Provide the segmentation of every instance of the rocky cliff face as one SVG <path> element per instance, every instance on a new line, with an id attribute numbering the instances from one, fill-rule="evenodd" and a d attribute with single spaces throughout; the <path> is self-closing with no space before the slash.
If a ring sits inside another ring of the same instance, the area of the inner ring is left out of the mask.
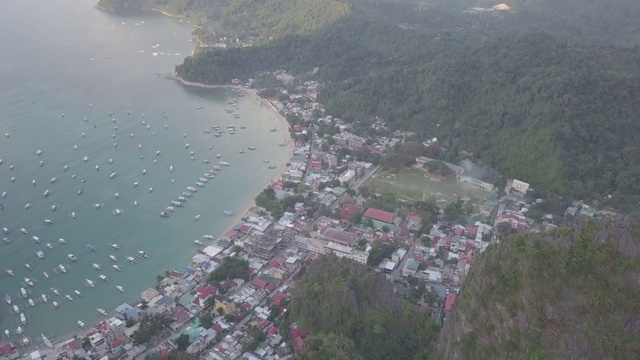
<path id="1" fill-rule="evenodd" d="M 513 236 L 482 254 L 466 280 L 451 311 L 447 316 L 441 335 L 437 359 L 640 359 L 640 307 L 637 303 L 640 293 L 640 223 L 629 218 L 621 218 L 603 223 L 577 222 L 570 228 L 560 229 L 541 235 L 530 234 Z"/>

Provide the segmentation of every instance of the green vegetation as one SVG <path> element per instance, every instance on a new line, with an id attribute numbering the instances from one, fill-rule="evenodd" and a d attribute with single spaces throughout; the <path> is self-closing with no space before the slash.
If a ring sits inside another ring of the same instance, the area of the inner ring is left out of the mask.
<path id="1" fill-rule="evenodd" d="M 269 187 L 264 190 L 255 200 L 256 205 L 264 208 L 276 219 L 281 217 L 284 213 L 283 205 L 280 201 L 276 199 L 275 195 L 275 191 Z"/>
<path id="2" fill-rule="evenodd" d="M 192 19 L 205 26 L 198 31 L 199 35 L 210 36 L 215 39 L 211 34 L 215 32 L 234 37 L 256 36 L 265 38 L 282 36 L 288 34 L 304 34 L 319 30 L 349 15 L 349 7 L 344 3 L 333 0 L 301 0 L 293 1 L 267 0 L 258 2 L 249 0 L 99 0 L 98 5 L 103 8 L 111 10 L 153 9 Z"/>
<path id="3" fill-rule="evenodd" d="M 223 281 L 229 279 L 234 279 L 236 278 L 240 279 L 249 280 L 248 267 L 248 262 L 234 257 L 225 257 L 222 261 L 218 268 L 217 268 L 209 275 L 208 279 L 209 283 L 215 283 Z"/>
<path id="4" fill-rule="evenodd" d="M 189 336 L 185 334 L 181 334 L 181 335 L 177 337 L 174 341 L 179 351 L 183 351 L 187 349 L 187 348 L 190 344 L 189 340 Z"/>
<path id="5" fill-rule="evenodd" d="M 209 312 L 207 312 L 199 318 L 200 325 L 204 328 L 206 329 L 210 328 L 213 324 L 213 319 L 214 321 L 213 315 Z"/>
<path id="6" fill-rule="evenodd" d="M 333 255 L 324 255 L 309 265 L 291 302 L 290 315 L 297 324 L 308 331 L 313 340 L 305 351 L 315 354 L 323 359 L 334 350 L 326 347 L 335 344 L 333 335 L 350 340 L 336 344 L 336 356 L 345 356 L 350 354 L 351 341 L 359 358 L 375 360 L 380 359 L 429 359 L 437 336 L 437 327 L 431 317 L 409 304 L 395 297 L 392 286 L 382 274 L 377 273 L 371 268 L 352 261 L 337 258 Z"/>
<path id="7" fill-rule="evenodd" d="M 309 337 L 305 340 L 305 344 L 302 349 L 298 354 L 298 359 L 313 360 L 349 360 L 357 358 L 354 344 L 350 339 L 334 334 L 316 334 Z"/>
<path id="8" fill-rule="evenodd" d="M 150 341 L 155 337 L 157 339 L 161 337 L 168 330 L 167 326 L 173 322 L 173 321 L 169 316 L 160 314 L 151 315 L 142 321 L 138 330 L 133 333 L 133 341 L 135 345 L 146 343 Z"/>
<path id="9" fill-rule="evenodd" d="M 465 282 L 445 323 L 438 358 L 475 359 L 479 358 L 542 359 L 564 358 L 568 353 L 581 358 L 615 359 L 620 358 L 638 358 L 640 354 L 640 328 L 635 322 L 640 316 L 636 301 L 640 293 L 640 286 L 635 279 L 640 269 L 639 237 L 633 232 L 639 225 L 627 218 L 603 223 L 575 223 L 572 228 L 543 235 L 515 235 L 507 238 L 481 255 Z"/>

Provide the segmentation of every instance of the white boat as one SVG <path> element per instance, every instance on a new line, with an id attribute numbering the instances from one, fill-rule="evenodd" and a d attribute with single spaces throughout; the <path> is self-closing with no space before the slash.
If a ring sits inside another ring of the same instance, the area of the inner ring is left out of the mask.
<path id="1" fill-rule="evenodd" d="M 60 304 L 55 301 L 53 301 L 52 304 L 52 308 L 56 308 L 55 309 L 59 308 Z"/>
<path id="2" fill-rule="evenodd" d="M 151 187 L 148 189 L 149 193 L 152 193 L 153 191 L 153 187 Z"/>
<path id="3" fill-rule="evenodd" d="M 22 312 L 22 307 L 19 306 L 14 304 L 12 308 L 11 312 L 15 314 L 20 314 L 18 313 Z"/>
<path id="4" fill-rule="evenodd" d="M 121 209 L 115 209 L 113 212 L 114 215 L 118 215 L 118 216 L 123 214 L 125 212 Z"/>
<path id="5" fill-rule="evenodd" d="M 109 257 L 112 261 L 117 262 L 117 258 L 113 255 L 109 255 Z"/>
<path id="6" fill-rule="evenodd" d="M 82 293 L 78 290 L 74 290 L 74 294 L 79 297 L 82 297 Z"/>
<path id="7" fill-rule="evenodd" d="M 108 281 L 108 277 L 105 275 L 101 274 L 100 273 L 99 278 L 102 281 L 106 281 L 104 282 Z"/>
<path id="8" fill-rule="evenodd" d="M 87 278 L 85 279 L 87 286 L 94 288 L 92 287 L 95 287 L 95 285 L 93 281 Z"/>
<path id="9" fill-rule="evenodd" d="M 22 233 L 26 235 L 28 234 L 28 232 L 25 228 L 21 228 L 20 231 Z"/>
<path id="10" fill-rule="evenodd" d="M 25 313 L 20 313 L 20 323 L 25 324 L 27 323 L 27 319 L 25 315 L 23 314 Z"/>
<path id="11" fill-rule="evenodd" d="M 9 229 L 7 227 L 3 227 L 3 231 L 6 235 L 7 234 L 9 233 Z"/>
<path id="12" fill-rule="evenodd" d="M 65 273 L 67 272 L 67 268 L 64 265 L 60 264 L 58 266 L 58 271 L 63 272 L 61 273 Z"/>
<path id="13" fill-rule="evenodd" d="M 54 247 L 51 243 L 47 243 L 46 246 L 48 248 L 51 250 L 55 249 L 54 248 Z"/>
<path id="14" fill-rule="evenodd" d="M 43 273 L 44 277 L 47 279 L 51 278 L 50 277 L 49 275 L 46 271 L 44 272 Z"/>
<path id="15" fill-rule="evenodd" d="M 136 180 L 133 184 L 134 187 L 137 187 L 139 184 L 138 180 L 137 182 Z"/>
<path id="16" fill-rule="evenodd" d="M 42 301 L 46 303 L 47 301 L 48 303 L 48 297 L 44 294 L 42 294 L 41 297 Z"/>
<path id="17" fill-rule="evenodd" d="M 133 257 L 130 256 L 125 259 L 129 262 L 134 263 L 136 262 L 136 259 Z"/>
<path id="18" fill-rule="evenodd" d="M 63 238 L 59 238 L 58 241 L 60 244 L 66 244 L 66 240 Z"/>
<path id="19" fill-rule="evenodd" d="M 41 251 L 37 251 L 36 254 L 39 257 L 37 258 L 43 259 L 45 256 L 43 252 Z"/>
<path id="20" fill-rule="evenodd" d="M 216 156 L 217 160 L 218 159 L 222 156 L 221 155 L 219 152 Z"/>
<path id="21" fill-rule="evenodd" d="M 32 279 L 25 277 L 24 280 L 25 283 L 30 286 L 34 286 L 34 283 Z"/>
<path id="22" fill-rule="evenodd" d="M 31 343 L 31 338 L 27 336 L 24 336 L 21 340 L 22 345 L 27 346 L 29 346 Z"/>
<path id="23" fill-rule="evenodd" d="M 64 296 L 70 301 L 73 301 L 73 298 L 69 295 L 68 294 Z"/>
<path id="24" fill-rule="evenodd" d="M 15 275 L 12 269 L 6 269 L 6 273 L 11 276 L 14 276 Z"/>
<path id="25" fill-rule="evenodd" d="M 108 314 L 104 309 L 98 308 L 96 309 L 98 313 L 104 316 L 108 316 Z"/>
<path id="26" fill-rule="evenodd" d="M 185 188 L 189 191 L 193 192 L 197 192 L 198 190 L 196 188 L 190 187 Z"/>
<path id="27" fill-rule="evenodd" d="M 50 190 L 47 189 L 43 194 L 43 195 L 45 198 L 49 196 L 50 194 Z"/>
<path id="28" fill-rule="evenodd" d="M 3 191 L 1 197 L 4 198 L 6 197 L 7 193 L 5 190 L 4 193 Z"/>
<path id="29" fill-rule="evenodd" d="M 145 251 L 141 250 L 138 250 L 138 256 L 142 257 L 147 258 L 149 257 L 149 253 Z"/>
<path id="30" fill-rule="evenodd" d="M 12 244 L 12 241 L 9 239 L 5 237 L 5 238 L 2 239 L 5 244 Z"/>
<path id="31" fill-rule="evenodd" d="M 117 191 L 114 195 L 114 196 L 117 200 L 119 198 L 119 194 Z"/>
<path id="32" fill-rule="evenodd" d="M 98 209 L 102 207 L 104 205 L 101 203 L 94 203 L 93 206 L 93 208 Z"/>
<path id="33" fill-rule="evenodd" d="M 40 149 L 39 148 L 36 152 L 36 156 L 37 154 L 38 156 L 42 154 L 42 150 Z"/>
<path id="34" fill-rule="evenodd" d="M 27 209 L 28 209 L 32 206 L 30 205 L 32 204 L 29 203 L 25 204 L 24 208 Z"/>
<path id="35" fill-rule="evenodd" d="M 20 295 L 22 295 L 22 297 L 26 297 L 28 295 L 27 290 L 23 287 L 21 288 L 20 289 Z"/>
<path id="36" fill-rule="evenodd" d="M 121 271 L 120 267 L 118 265 L 114 264 L 113 266 L 112 264 L 112 269 L 116 271 Z"/>
<path id="37" fill-rule="evenodd" d="M 34 242 L 39 244 L 40 242 L 40 238 L 37 236 L 32 236 L 32 239 Z"/>
<path id="38" fill-rule="evenodd" d="M 78 325 L 76 326 L 82 329 L 86 327 L 86 325 L 83 321 L 79 320 L 78 320 L 76 325 Z"/>
<path id="39" fill-rule="evenodd" d="M 86 162 L 90 159 L 89 158 L 86 154 L 83 159 L 84 162 Z"/>
<path id="40" fill-rule="evenodd" d="M 52 211 L 56 211 L 57 210 L 57 206 L 59 205 L 56 204 L 52 204 L 54 205 L 50 205 L 52 206 L 50 207 Z"/>
<path id="41" fill-rule="evenodd" d="M 125 291 L 123 287 L 119 285 L 116 285 L 116 289 L 121 292 L 124 292 Z"/>
<path id="42" fill-rule="evenodd" d="M 9 330 L 5 330 L 5 334 L 6 338 L 8 338 L 12 335 L 11 334 Z"/>
<path id="43" fill-rule="evenodd" d="M 199 220 L 201 216 L 199 214 L 195 216 L 194 220 L 197 221 Z"/>
<path id="44" fill-rule="evenodd" d="M 50 183 L 52 184 L 56 182 L 57 181 L 57 177 L 54 177 L 50 179 Z"/>
<path id="45" fill-rule="evenodd" d="M 25 267 L 27 270 L 32 271 L 32 268 L 30 264 L 28 262 L 27 264 L 26 262 Z"/>
<path id="46" fill-rule="evenodd" d="M 185 146 L 185 149 L 188 149 L 190 145 L 188 142 Z"/>
<path id="47" fill-rule="evenodd" d="M 117 176 L 117 172 L 113 172 L 109 177 L 109 179 L 113 179 Z"/>
<path id="48" fill-rule="evenodd" d="M 101 270 L 101 266 L 100 265 L 96 263 L 92 263 L 92 267 L 97 270 Z"/>
<path id="49" fill-rule="evenodd" d="M 200 240 L 196 240 L 192 243 L 196 246 L 204 246 L 204 242 L 203 244 Z"/>
<path id="50" fill-rule="evenodd" d="M 136 201 L 133 202 L 134 207 L 138 207 L 138 202 Z"/>
<path id="51" fill-rule="evenodd" d="M 41 337 L 45 345 L 50 348 L 53 348 L 53 345 L 51 341 L 43 334 L 41 334 Z"/>
<path id="52" fill-rule="evenodd" d="M 82 187 L 81 189 L 79 189 L 77 190 L 77 194 L 78 196 L 82 195 L 83 191 Z"/>
<path id="53" fill-rule="evenodd" d="M 17 334 L 20 335 L 24 332 L 23 328 L 20 326 L 18 326 L 16 330 Z"/>
<path id="54" fill-rule="evenodd" d="M 55 295 L 60 296 L 60 293 L 58 289 L 52 287 L 51 289 L 50 287 L 51 292 Z"/>
<path id="55" fill-rule="evenodd" d="M 35 307 L 35 303 L 34 300 L 33 300 L 29 298 L 28 301 L 28 302 L 31 307 Z"/>
<path id="56" fill-rule="evenodd" d="M 68 259 L 75 262 L 76 261 L 78 260 L 77 256 L 73 254 L 71 254 L 71 253 L 67 255 Z"/>
<path id="57" fill-rule="evenodd" d="M 169 168 L 169 171 L 172 172 L 173 172 L 173 168 L 172 164 Z"/>
<path id="58" fill-rule="evenodd" d="M 115 243 L 112 243 L 108 245 L 113 249 L 118 249 L 120 248 L 119 244 Z"/>
<path id="59" fill-rule="evenodd" d="M 220 165 L 226 166 L 230 166 L 230 163 L 223 161 L 219 162 Z"/>

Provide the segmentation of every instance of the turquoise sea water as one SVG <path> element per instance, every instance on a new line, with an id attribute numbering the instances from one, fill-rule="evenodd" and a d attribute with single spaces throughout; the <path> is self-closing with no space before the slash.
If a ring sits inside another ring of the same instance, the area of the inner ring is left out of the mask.
<path id="1" fill-rule="evenodd" d="M 0 193 L 7 191 L 0 214 L 0 228 L 6 227 L 11 244 L 0 243 L 0 299 L 9 293 L 31 321 L 23 327 L 36 344 L 41 333 L 56 341 L 73 332 L 78 319 L 90 325 L 101 318 L 95 308 L 111 310 L 121 303 L 138 297 L 141 291 L 154 284 L 156 275 L 190 261 L 194 252 L 193 241 L 208 233 L 216 236 L 232 225 L 233 220 L 222 213 L 224 208 L 240 213 L 279 170 L 267 168 L 266 160 L 280 168 L 288 159 L 288 148 L 278 146 L 288 135 L 283 131 L 269 132 L 280 123 L 269 109 L 248 96 L 239 98 L 238 119 L 225 112 L 229 100 L 236 95 L 227 89 L 209 90 L 186 88 L 157 74 L 167 74 L 192 51 L 191 24 L 152 13 L 124 17 L 96 10 L 92 2 L 23 0 L 0 4 L 0 160 Z M 159 218 L 159 213 L 221 160 L 231 163 L 167 219 Z M 0 339 L 8 328 L 15 342 L 18 317 L 4 301 L 0 305 Z M 216 124 L 224 128 L 235 123 L 239 132 L 218 137 L 204 132 Z M 138 250 L 148 251 L 151 257 L 130 265 L 124 258 L 137 255 Z M 37 305 L 31 308 L 25 299 L 16 299 L 23 286 Z M 109 255 L 116 256 L 122 271 L 112 271 Z M 60 264 L 70 266 L 66 275 L 53 271 Z M 25 276 L 36 280 L 34 286 L 23 285 Z M 95 281 L 96 288 L 86 287 L 85 277 Z M 77 263 L 67 260 L 69 252 L 78 255 Z M 62 296 L 51 295 L 50 287 L 59 288 Z M 96 252 L 86 250 L 87 243 L 99 246 Z M 120 250 L 111 250 L 106 244 L 120 243 Z M 100 273 L 110 277 L 107 283 L 98 280 Z M 54 299 L 61 305 L 58 310 L 50 307 Z M 51 298 L 47 304 L 42 302 L 41 293 Z M 35 255 L 40 249 L 46 256 L 42 260 Z M 8 276 L 4 269 L 13 269 L 15 277 Z M 92 269 L 93 262 L 102 266 L 102 270 Z M 125 293 L 117 291 L 115 285 L 124 286 Z M 32 236 L 40 237 L 41 244 L 34 243 Z M 46 218 L 54 221 L 50 226 L 43 223 Z M 29 235 L 21 234 L 20 228 L 28 229 Z M 24 263 L 29 263 L 34 271 L 26 270 Z M 66 244 L 59 244 L 58 238 L 66 238 Z M 70 294 L 75 300 L 69 301 L 63 295 Z M 92 207 L 96 202 L 104 205 L 98 209 Z M 78 298 L 73 291 L 78 290 L 84 295 Z M 113 215 L 116 209 L 122 210 L 122 215 Z M 48 250 L 46 242 L 56 247 Z"/>

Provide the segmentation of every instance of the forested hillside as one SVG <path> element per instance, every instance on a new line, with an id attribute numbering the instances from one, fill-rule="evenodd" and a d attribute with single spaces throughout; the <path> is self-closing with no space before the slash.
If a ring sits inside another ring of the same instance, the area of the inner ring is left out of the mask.
<path id="1" fill-rule="evenodd" d="M 599 225 L 595 223 L 575 223 L 572 229 L 558 229 L 546 235 L 519 235 L 509 238 L 480 255 L 457 296 L 453 309 L 447 316 L 435 358 L 456 360 L 461 359 L 635 359 L 640 358 L 640 310 L 636 304 L 640 293 L 640 223 L 627 218 Z"/>
<path id="2" fill-rule="evenodd" d="M 416 306 L 403 302 L 394 295 L 393 286 L 383 275 L 366 266 L 350 260 L 337 258 L 333 255 L 325 255 L 309 264 L 303 278 L 300 282 L 291 302 L 291 318 L 314 336 L 307 342 L 300 358 L 307 359 L 304 354 L 315 353 L 327 354 L 333 352 L 330 357 L 313 357 L 313 358 L 385 360 L 390 359 L 431 359 L 437 336 L 438 327 L 430 316 L 418 310 Z M 339 354 L 334 351 L 342 349 Z"/>
<path id="3" fill-rule="evenodd" d="M 362 118 L 381 117 L 394 127 L 449 139 L 452 147 L 470 152 L 509 176 L 525 178 L 540 187 L 577 196 L 618 193 L 628 195 L 640 193 L 640 185 L 635 181 L 640 175 L 640 154 L 637 144 L 640 139 L 640 104 L 633 99 L 640 99 L 640 51 L 613 47 L 600 48 L 570 43 L 538 32 L 515 38 L 500 38 L 486 42 L 483 46 L 462 48 L 417 66 L 392 69 L 334 84 L 323 91 L 319 99 L 337 116 L 349 114 Z"/>
<path id="4" fill-rule="evenodd" d="M 203 26 L 218 33 L 222 36 L 242 37 L 247 36 L 266 37 L 277 37 L 289 34 L 305 34 L 319 30 L 349 15 L 349 7 L 344 3 L 334 0 L 298 0 L 294 1 L 274 0 L 257 1 L 249 0 L 99 0 L 98 5 L 106 9 L 115 10 L 138 9 L 152 9 L 161 10 L 167 13 L 183 16 L 196 20 Z"/>

